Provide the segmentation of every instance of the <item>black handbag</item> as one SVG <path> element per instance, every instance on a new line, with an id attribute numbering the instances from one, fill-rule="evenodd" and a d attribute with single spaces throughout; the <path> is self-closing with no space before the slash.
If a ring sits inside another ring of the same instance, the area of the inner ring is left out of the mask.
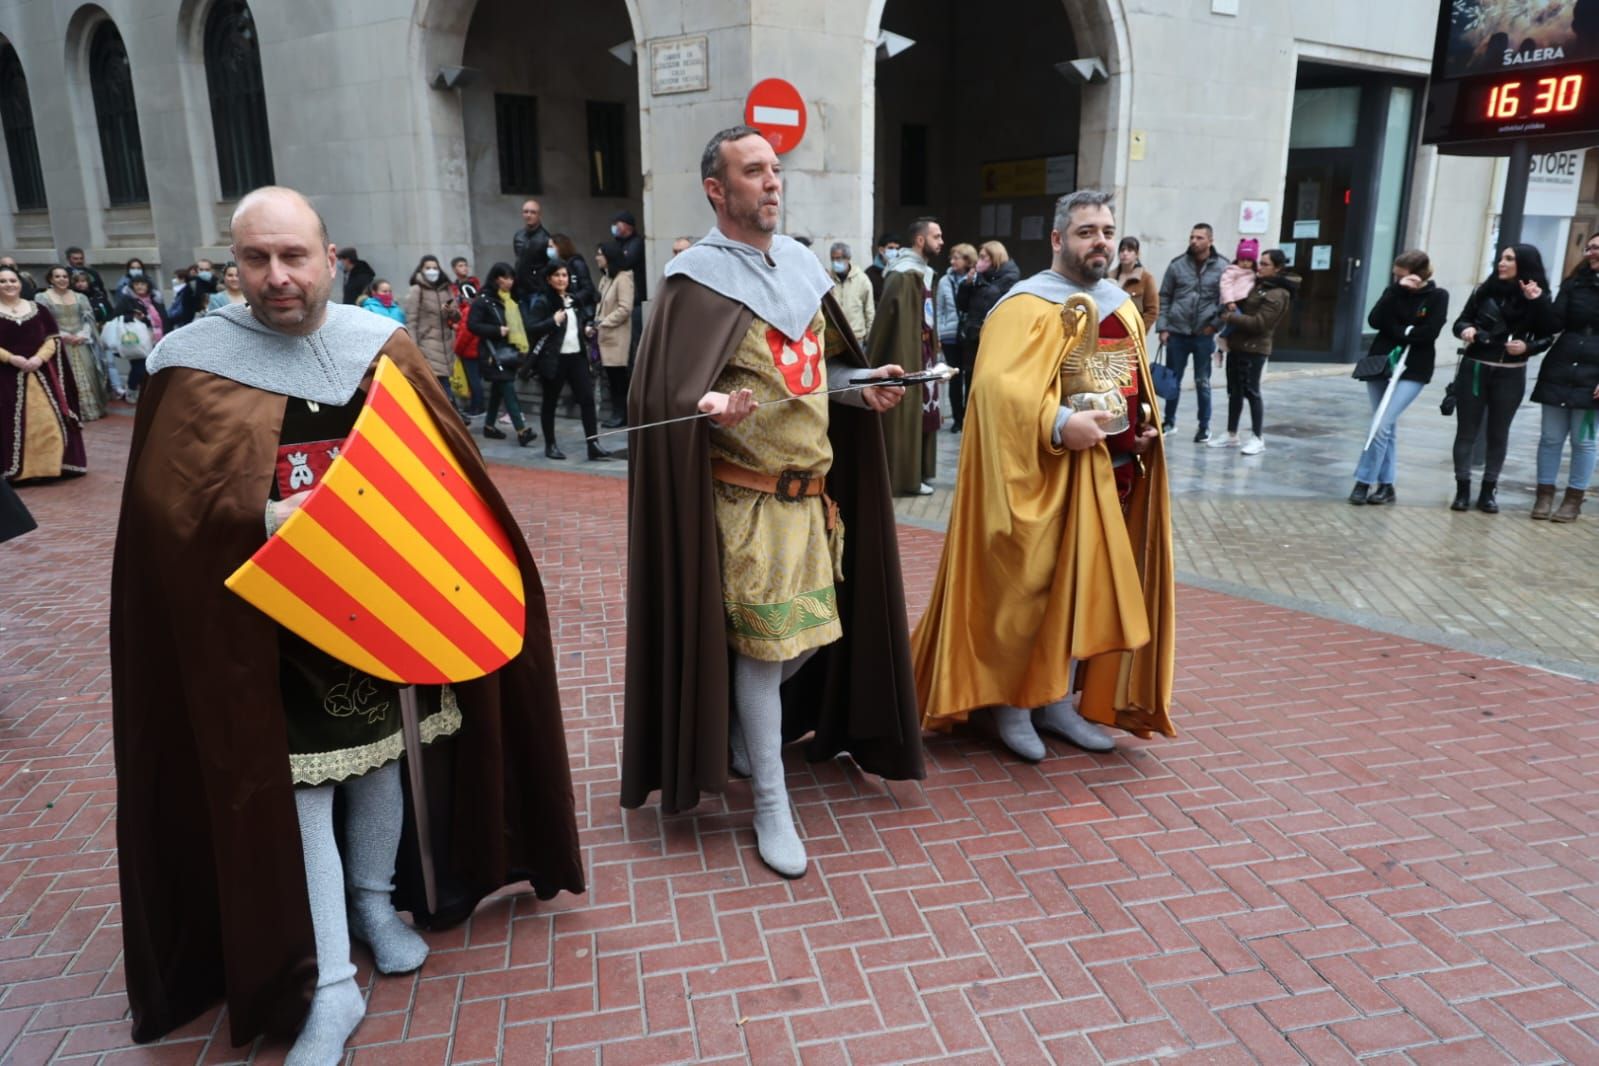
<path id="1" fill-rule="evenodd" d="M 1351 375 L 1356 381 L 1379 380 L 1387 377 L 1393 364 L 1393 358 L 1391 354 L 1378 353 L 1371 353 L 1360 359 L 1355 365 Z"/>

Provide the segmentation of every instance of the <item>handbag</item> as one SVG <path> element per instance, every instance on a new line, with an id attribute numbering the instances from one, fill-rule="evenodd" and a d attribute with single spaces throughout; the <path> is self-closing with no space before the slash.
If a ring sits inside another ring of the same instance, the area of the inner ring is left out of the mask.
<path id="1" fill-rule="evenodd" d="M 452 360 L 452 371 L 449 379 L 451 391 L 458 399 L 466 400 L 470 398 L 470 386 L 462 360 L 458 357 Z"/>
<path id="2" fill-rule="evenodd" d="M 1166 362 L 1166 347 L 1163 342 L 1158 349 L 1156 359 L 1150 366 L 1153 391 L 1160 401 L 1163 409 L 1168 408 L 1177 402 L 1181 385 L 1180 379 Z"/>
<path id="3" fill-rule="evenodd" d="M 1351 377 L 1357 381 L 1379 380 L 1388 376 L 1396 361 L 1401 348 L 1397 347 L 1388 353 L 1371 353 L 1361 358 L 1354 366 Z"/>

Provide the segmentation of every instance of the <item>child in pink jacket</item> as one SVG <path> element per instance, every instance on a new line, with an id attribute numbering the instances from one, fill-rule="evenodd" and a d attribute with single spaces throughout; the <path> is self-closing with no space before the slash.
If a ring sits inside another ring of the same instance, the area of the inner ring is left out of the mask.
<path id="1" fill-rule="evenodd" d="M 1253 289 L 1256 281 L 1256 266 L 1259 256 L 1259 241 L 1253 238 L 1245 238 L 1240 241 L 1233 262 L 1224 271 L 1219 282 L 1220 303 L 1225 311 L 1236 311 L 1236 304 L 1245 299 Z M 1215 364 L 1220 367 L 1228 350 L 1226 338 L 1233 328 L 1229 324 L 1218 331 L 1215 354 Z"/>

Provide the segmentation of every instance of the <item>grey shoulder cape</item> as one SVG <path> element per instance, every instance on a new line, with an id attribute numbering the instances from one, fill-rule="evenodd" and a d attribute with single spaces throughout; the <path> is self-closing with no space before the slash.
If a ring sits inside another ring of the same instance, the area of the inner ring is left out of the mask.
<path id="1" fill-rule="evenodd" d="M 1127 292 L 1119 285 L 1107 279 L 1102 279 L 1093 286 L 1086 289 L 1051 268 L 1016 283 L 996 304 L 995 308 L 1015 296 L 1023 294 L 1035 295 L 1056 304 L 1063 304 L 1072 293 L 1083 293 L 1094 299 L 1100 311 L 1102 321 L 1129 299 Z"/>
<path id="2" fill-rule="evenodd" d="M 745 306 L 792 341 L 801 338 L 813 320 L 824 296 L 832 290 L 832 281 L 817 259 L 807 248 L 785 235 L 775 235 L 768 253 L 727 237 L 714 226 L 706 236 L 670 261 L 664 272 L 666 278 L 682 275 L 727 298 Z"/>
<path id="3" fill-rule="evenodd" d="M 218 375 L 261 390 L 332 405 L 348 403 L 365 377 L 376 355 L 400 327 L 390 319 L 354 306 L 328 303 L 326 321 L 316 332 L 306 336 L 285 335 L 257 321 L 247 304 L 235 304 L 206 315 L 162 338 L 148 357 L 147 369 L 152 375 L 169 367 L 184 367 Z"/>

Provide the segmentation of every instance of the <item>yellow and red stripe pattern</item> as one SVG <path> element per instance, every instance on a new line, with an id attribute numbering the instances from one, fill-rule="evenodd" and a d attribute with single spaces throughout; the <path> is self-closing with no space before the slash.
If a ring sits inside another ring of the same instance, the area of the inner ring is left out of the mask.
<path id="1" fill-rule="evenodd" d="M 525 630 L 525 591 L 511 540 L 450 450 L 419 395 L 388 356 L 381 356 L 365 405 L 341 451 L 321 481 L 275 535 L 226 581 L 226 586 L 291 631 L 337 659 L 372 676 L 404 684 L 440 684 L 471 680 L 498 669 L 521 651 Z"/>

